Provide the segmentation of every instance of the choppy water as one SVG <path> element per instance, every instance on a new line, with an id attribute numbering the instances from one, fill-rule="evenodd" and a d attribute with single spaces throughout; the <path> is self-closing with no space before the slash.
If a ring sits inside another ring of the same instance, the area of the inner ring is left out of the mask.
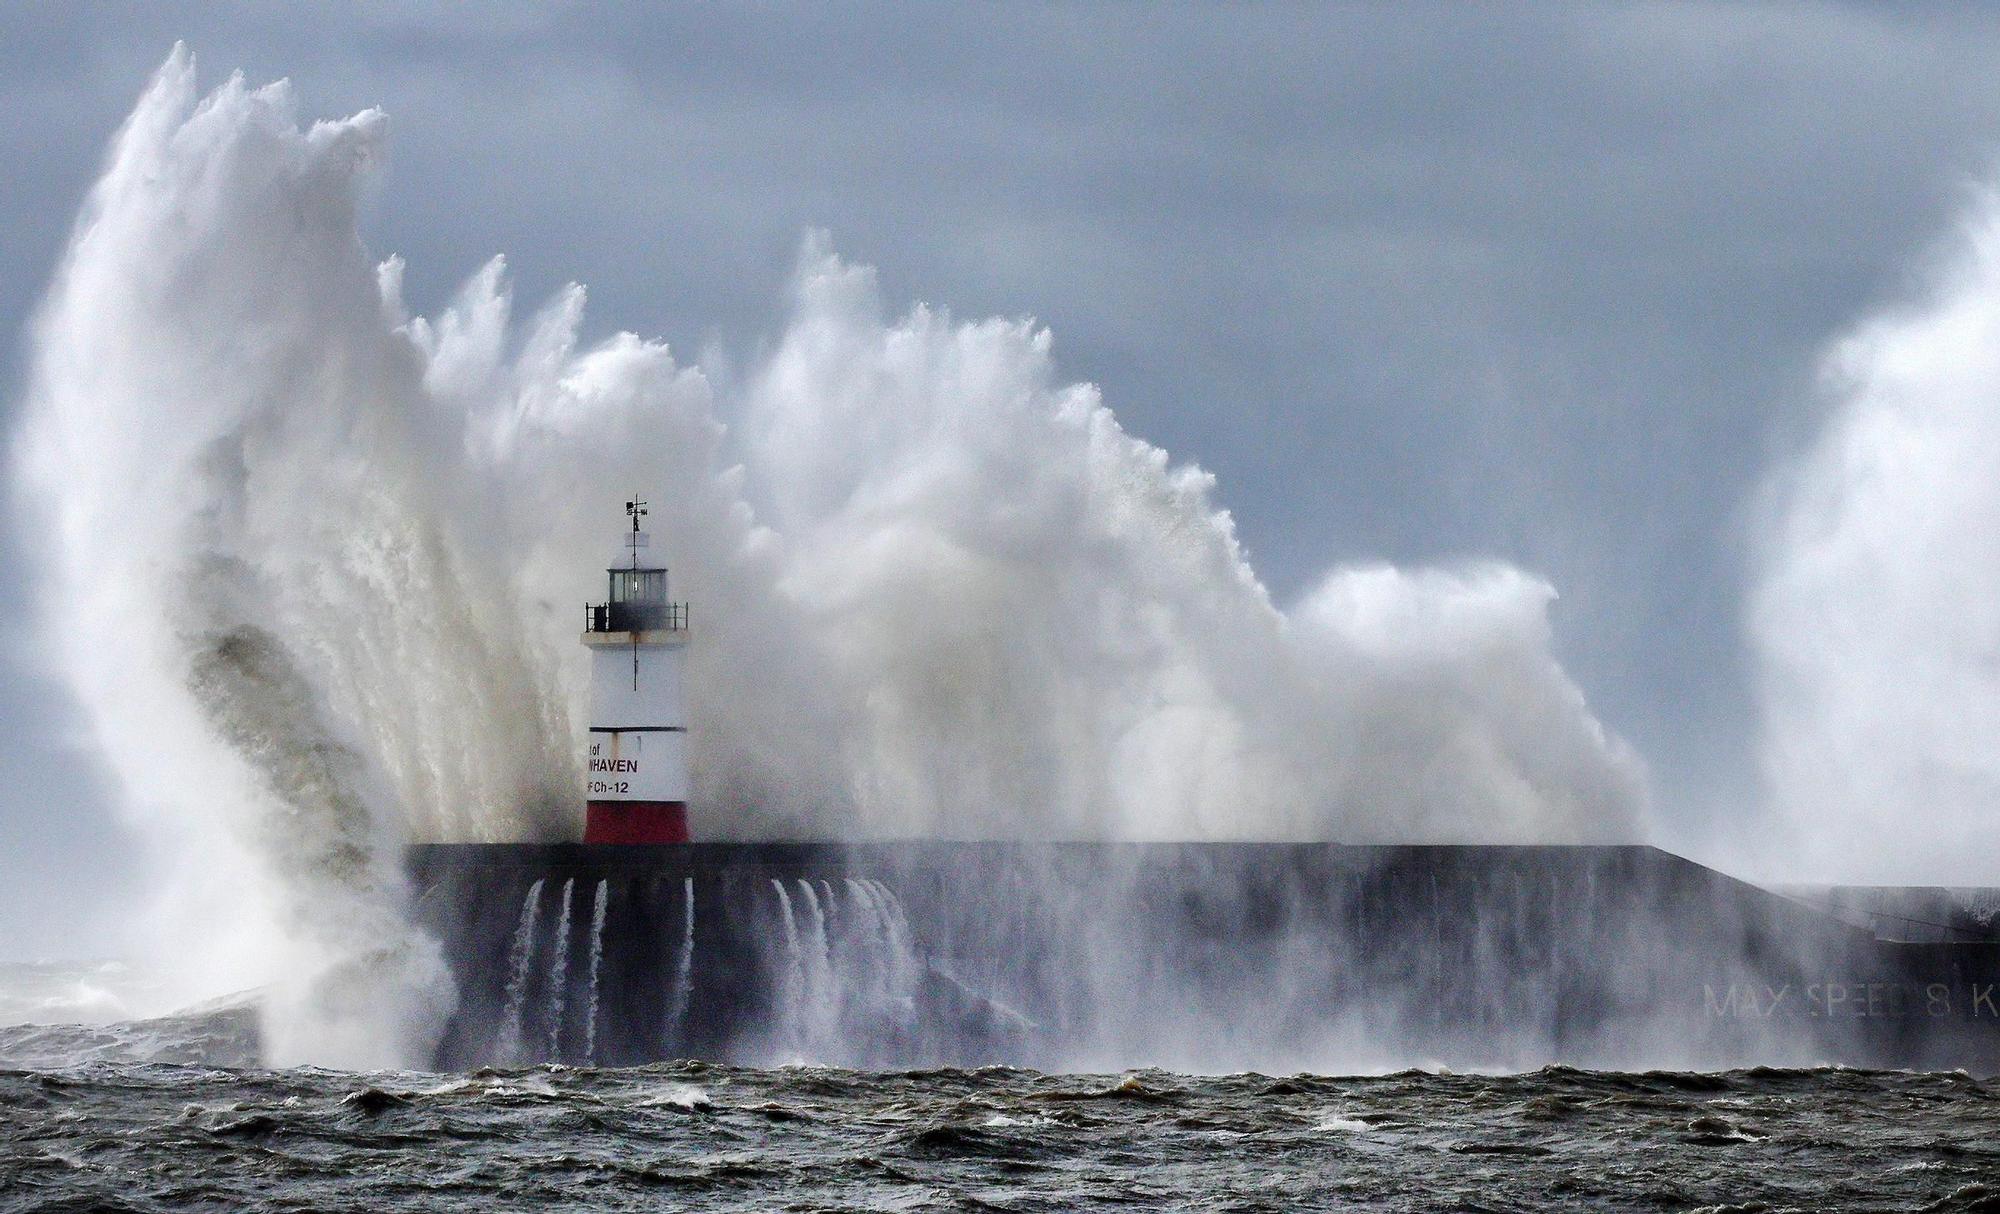
<path id="1" fill-rule="evenodd" d="M 686 1062 L 623 1070 L 540 1068 L 459 1074 L 353 1073 L 131 1061 L 151 1049 L 243 1049 L 247 1024 L 240 1012 L 139 1025 L 1 1031 L 0 1210 L 368 1209 L 375 1211 L 528 1208 L 545 1202 L 575 1209 L 810 1210 L 1327 1209 L 2000 1210 L 2000 1084 L 1959 1075 L 1822 1070 L 1612 1074 L 1556 1068 L 1506 1077 L 1405 1072 L 1379 1077 L 1118 1075 L 1050 1075 L 1006 1069 L 874 1073 L 810 1068 L 759 1070 Z"/>

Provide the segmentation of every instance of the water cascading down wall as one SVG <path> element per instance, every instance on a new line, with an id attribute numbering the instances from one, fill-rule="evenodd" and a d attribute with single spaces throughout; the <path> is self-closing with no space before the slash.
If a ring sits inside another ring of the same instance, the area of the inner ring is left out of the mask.
<path id="1" fill-rule="evenodd" d="M 718 844 L 660 847 L 433 847 L 412 854 L 423 922 L 445 942 L 462 994 L 436 1061 L 446 1066 L 543 1061 L 621 1065 L 674 1057 L 895 1067 L 1004 1063 L 1054 1069 L 1328 1070 L 1401 1066 L 1416 1058 L 1456 1067 L 1524 1067 L 1553 1062 L 1638 1068 L 1833 1063 L 2000 1070 L 2000 946 L 1990 938 L 1900 942 L 1648 847 L 1356 847 L 1304 844 L 912 844 Z"/>

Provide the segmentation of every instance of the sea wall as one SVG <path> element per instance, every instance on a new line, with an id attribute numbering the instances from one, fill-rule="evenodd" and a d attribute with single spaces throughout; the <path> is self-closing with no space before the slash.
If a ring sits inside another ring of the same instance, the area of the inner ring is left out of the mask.
<path id="1" fill-rule="evenodd" d="M 1518 1068 L 1553 1063 L 1629 1068 L 1837 1063 L 2000 1071 L 2000 942 L 1890 940 L 1804 900 L 1762 890 L 1656 849 L 1640 847 L 1359 847 L 1323 844 L 910 844 L 696 844 L 652 847 L 430 846 L 411 850 L 420 920 L 445 943 L 462 995 L 437 1061 L 445 1067 L 544 1060 L 622 1065 L 678 1055 L 761 1063 L 804 1061 L 884 1067 L 1004 1063 L 1063 1069 L 1346 1070 L 1426 1065 Z"/>

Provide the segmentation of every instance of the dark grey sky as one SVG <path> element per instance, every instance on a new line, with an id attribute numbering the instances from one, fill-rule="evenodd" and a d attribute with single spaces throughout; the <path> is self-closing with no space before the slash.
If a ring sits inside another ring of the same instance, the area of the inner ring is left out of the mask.
<path id="1" fill-rule="evenodd" d="M 824 226 L 843 255 L 878 266 L 891 301 L 927 300 L 963 316 L 1031 313 L 1053 328 L 1063 371 L 1098 383 L 1129 429 L 1215 472 L 1259 572 L 1284 600 L 1338 560 L 1503 556 L 1554 581 L 1560 653 L 1605 720 L 1651 763 L 1667 843 L 1691 842 L 1750 803 L 1751 699 L 1740 632 L 1743 510 L 1759 473 L 1810 425 L 1813 359 L 1846 324 L 1894 297 L 2000 149 L 2000 20 L 1983 11 L 1857 6 L 1154 7 L 1150 6 L 525 6 L 513 12 L 402 6 L 107 6 L 67 3 L 0 8 L 0 320 L 11 414 L 27 321 L 110 135 L 175 39 L 191 43 L 208 85 L 239 67 L 255 82 L 288 75 L 314 116 L 381 104 L 392 115 L 392 160 L 366 222 L 373 249 L 409 258 L 408 296 L 427 310 L 492 253 L 507 253 L 529 301 L 571 278 L 589 284 L 593 325 L 665 336 L 688 358 L 714 343 L 742 358 L 772 332 L 801 232 Z M 17 629 L 5 627 L 0 729 L 0 957 L 91 949 L 98 917 L 120 913 L 137 869 L 61 692 L 34 676 Z M 0 551 L 0 614 L 18 619 L 27 587 Z"/>

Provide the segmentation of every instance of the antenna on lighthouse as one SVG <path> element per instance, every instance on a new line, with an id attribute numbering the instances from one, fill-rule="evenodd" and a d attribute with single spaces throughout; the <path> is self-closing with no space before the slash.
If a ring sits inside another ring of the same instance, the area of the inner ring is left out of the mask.
<path id="1" fill-rule="evenodd" d="M 631 520 L 631 532 L 625 543 L 632 553 L 632 567 L 636 570 L 639 566 L 639 550 L 648 546 L 648 537 L 641 529 L 641 519 L 649 514 L 647 501 L 637 498 L 636 493 L 626 504 L 626 511 Z"/>

